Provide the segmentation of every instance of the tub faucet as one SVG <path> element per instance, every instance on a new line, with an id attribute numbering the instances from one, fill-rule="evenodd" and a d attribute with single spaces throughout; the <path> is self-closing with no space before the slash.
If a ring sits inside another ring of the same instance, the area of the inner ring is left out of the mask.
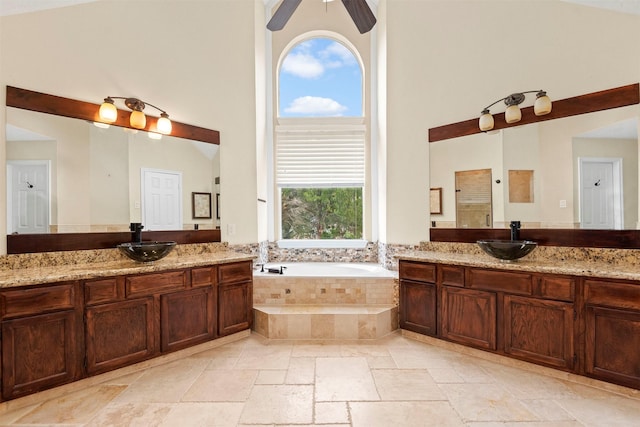
<path id="1" fill-rule="evenodd" d="M 144 226 L 140 223 L 130 223 L 131 236 L 132 242 L 139 243 L 143 242 L 142 241 L 142 237 L 141 233 Z"/>
<path id="2" fill-rule="evenodd" d="M 269 268 L 266 270 L 270 273 L 278 274 L 282 275 L 287 267 L 281 266 L 279 267 L 281 268 Z"/>
<path id="3" fill-rule="evenodd" d="M 520 240 L 520 234 L 521 222 L 519 221 L 511 221 L 510 224 L 510 233 L 511 241 L 515 241 Z"/>

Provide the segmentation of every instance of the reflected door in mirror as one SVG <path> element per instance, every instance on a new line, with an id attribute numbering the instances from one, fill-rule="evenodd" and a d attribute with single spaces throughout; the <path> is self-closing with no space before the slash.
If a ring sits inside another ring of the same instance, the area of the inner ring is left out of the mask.
<path id="1" fill-rule="evenodd" d="M 7 161 L 7 172 L 8 230 L 8 234 L 45 233 L 49 232 L 49 166 L 47 161 L 34 161 Z"/>
<path id="2" fill-rule="evenodd" d="M 491 169 L 480 169 L 482 170 L 455 171 L 456 205 L 456 226 L 459 228 L 488 228 L 492 227 L 492 193 L 491 184 L 492 180 Z"/>

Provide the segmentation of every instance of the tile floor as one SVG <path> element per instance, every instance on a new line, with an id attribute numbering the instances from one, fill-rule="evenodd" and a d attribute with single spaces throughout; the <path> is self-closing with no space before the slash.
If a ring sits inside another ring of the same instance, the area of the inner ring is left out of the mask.
<path id="1" fill-rule="evenodd" d="M 106 381 L 0 415 L 0 425 L 20 426 L 196 426 L 305 425 L 386 427 L 423 426 L 512 426 L 517 427 L 538 426 L 640 426 L 640 400 L 634 391 L 615 387 L 608 391 L 523 369 L 421 342 L 395 333 L 387 337 L 373 341 L 329 342 L 269 341 L 255 334 L 231 343 Z"/>

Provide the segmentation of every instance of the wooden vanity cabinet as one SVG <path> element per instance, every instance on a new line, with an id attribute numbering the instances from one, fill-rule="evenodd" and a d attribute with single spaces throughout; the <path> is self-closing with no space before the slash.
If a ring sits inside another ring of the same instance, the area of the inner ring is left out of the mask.
<path id="1" fill-rule="evenodd" d="M 600 379 L 640 389 L 640 284 L 633 282 L 587 279 L 584 284 L 585 316 L 585 374 Z"/>
<path id="2" fill-rule="evenodd" d="M 529 361 L 567 370 L 572 370 L 577 360 L 574 345 L 574 332 L 575 312 L 572 304 L 563 302 L 511 295 L 504 295 L 504 353 Z"/>
<path id="3" fill-rule="evenodd" d="M 86 371 L 91 375 L 111 370 L 138 362 L 154 356 L 157 352 L 156 330 L 154 320 L 154 301 L 152 297 L 144 297 L 86 307 L 85 315 Z"/>
<path id="4" fill-rule="evenodd" d="M 447 286 L 443 286 L 441 293 L 442 297 L 441 308 L 441 334 L 443 338 L 463 344 L 488 350 L 497 350 L 497 337 L 497 298 L 495 293 Z"/>
<path id="5" fill-rule="evenodd" d="M 400 307 L 400 316 L 399 320 L 401 328 L 426 335 L 437 336 L 437 314 L 436 266 L 432 264 L 425 264 L 407 261 L 400 261 L 399 265 L 400 275 L 400 287 L 399 291 Z"/>
<path id="6" fill-rule="evenodd" d="M 78 282 L 72 281 L 46 285 L 36 288 L 15 288 L 0 292 L 0 308 L 2 339 L 2 399 L 11 399 L 79 379 L 82 374 L 82 330 L 81 294 Z"/>
<path id="7" fill-rule="evenodd" d="M 550 275 L 441 264 L 414 262 L 400 260 L 400 310 L 401 328 L 428 335 L 434 335 L 450 341 L 569 371 L 575 370 L 577 361 L 575 342 L 576 338 L 577 313 L 574 307 L 576 288 L 576 279 L 568 276 Z M 424 324 L 437 325 L 439 330 L 435 333 Z M 429 280 L 417 280 L 429 276 Z M 435 272 L 427 275 L 425 270 Z M 435 278 L 435 283 L 429 282 Z"/>
<path id="8" fill-rule="evenodd" d="M 251 328 L 253 315 L 252 270 L 250 262 L 238 262 L 240 263 L 221 264 L 217 266 L 218 274 L 218 334 L 221 336 L 229 335 L 243 330 Z"/>
<path id="9" fill-rule="evenodd" d="M 164 353 L 181 349 L 250 328 L 252 316 L 252 271 L 251 261 L 128 275 L 0 289 L 1 370 L 2 400 L 8 400 L 149 359 Z"/>
<path id="10" fill-rule="evenodd" d="M 213 339 L 217 336 L 216 319 L 217 294 L 216 289 L 216 267 L 197 268 L 191 271 L 191 289 L 183 291 L 160 295 L 161 347 L 162 352 L 172 351 L 187 347 Z"/>

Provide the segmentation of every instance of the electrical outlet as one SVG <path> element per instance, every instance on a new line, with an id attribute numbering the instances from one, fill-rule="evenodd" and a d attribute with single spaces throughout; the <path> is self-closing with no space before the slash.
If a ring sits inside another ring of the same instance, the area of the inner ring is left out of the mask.
<path id="1" fill-rule="evenodd" d="M 567 206 L 567 201 L 565 200 L 560 200 L 559 205 L 560 208 L 566 208 Z"/>
<path id="2" fill-rule="evenodd" d="M 228 224 L 227 229 L 227 233 L 230 237 L 231 236 L 236 234 L 236 224 Z"/>
<path id="3" fill-rule="evenodd" d="M 140 201 L 135 201 L 134 204 L 134 208 L 136 209 L 140 209 L 141 205 L 140 206 Z"/>

